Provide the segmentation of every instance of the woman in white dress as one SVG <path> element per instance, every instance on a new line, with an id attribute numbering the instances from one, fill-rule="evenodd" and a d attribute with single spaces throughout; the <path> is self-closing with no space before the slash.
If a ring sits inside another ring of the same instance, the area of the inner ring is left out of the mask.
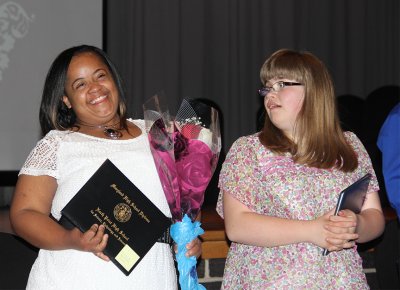
<path id="1" fill-rule="evenodd" d="M 41 249 L 29 276 L 27 289 L 177 289 L 176 273 L 170 245 L 164 242 L 157 242 L 135 268 L 129 276 L 125 276 L 109 259 L 103 252 L 109 239 L 103 225 L 94 225 L 87 231 L 83 233 L 76 228 L 68 230 L 58 223 L 63 208 L 106 159 L 110 159 L 166 216 L 172 217 L 159 180 L 149 147 L 143 120 L 126 120 L 126 106 L 120 78 L 113 64 L 103 51 L 95 47 L 83 45 L 65 50 L 54 61 L 48 73 L 44 88 L 40 111 L 40 122 L 44 137 L 37 144 L 28 157 L 20 172 L 10 212 L 12 226 L 17 234 Z M 188 244 L 188 256 L 199 256 L 201 252 L 201 242 L 196 239 Z"/>

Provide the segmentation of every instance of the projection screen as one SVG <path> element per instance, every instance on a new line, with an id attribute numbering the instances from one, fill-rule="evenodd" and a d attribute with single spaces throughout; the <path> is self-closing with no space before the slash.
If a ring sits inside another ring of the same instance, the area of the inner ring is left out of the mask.
<path id="1" fill-rule="evenodd" d="M 40 137 L 40 130 L 38 118 L 39 105 L 45 76 L 52 61 L 61 51 L 71 46 L 82 44 L 88 44 L 102 47 L 102 12 L 103 6 L 101 0 L 24 0 L 4 1 L 0 0 L 0 143 L 0 171 L 15 171 L 19 170 L 27 156 Z"/>

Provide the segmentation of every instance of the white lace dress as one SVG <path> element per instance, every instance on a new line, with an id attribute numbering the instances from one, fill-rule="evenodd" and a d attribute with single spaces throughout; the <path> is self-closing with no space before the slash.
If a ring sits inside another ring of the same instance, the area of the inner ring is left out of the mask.
<path id="1" fill-rule="evenodd" d="M 138 126 L 142 130 L 142 134 L 136 138 L 128 140 L 113 140 L 98 138 L 75 132 L 59 131 L 50 131 L 33 149 L 20 172 L 27 175 L 46 175 L 54 177 L 57 181 L 58 185 L 51 209 L 51 214 L 58 220 L 61 216 L 60 211 L 108 157 L 167 217 L 171 216 L 156 170 L 149 147 L 143 120 L 129 120 Z M 156 243 L 129 276 L 125 276 L 112 262 L 105 262 L 91 253 L 74 250 L 63 250 L 59 251 L 41 250 L 31 270 L 28 282 L 27 289 L 86 289 L 177 289 L 176 274 L 170 246 L 164 243 Z"/>

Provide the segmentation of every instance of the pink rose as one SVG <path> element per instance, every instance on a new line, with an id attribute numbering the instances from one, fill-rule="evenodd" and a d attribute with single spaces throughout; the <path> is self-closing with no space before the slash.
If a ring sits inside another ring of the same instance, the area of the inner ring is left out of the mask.
<path id="1" fill-rule="evenodd" d="M 211 168 L 212 162 L 212 153 L 209 147 L 201 141 L 195 140 L 188 140 L 187 155 L 176 163 L 176 167 L 179 178 L 180 176 L 181 194 L 181 202 L 190 200 L 190 205 L 187 205 L 192 209 L 199 209 L 204 199 L 204 193 L 212 176 Z"/>

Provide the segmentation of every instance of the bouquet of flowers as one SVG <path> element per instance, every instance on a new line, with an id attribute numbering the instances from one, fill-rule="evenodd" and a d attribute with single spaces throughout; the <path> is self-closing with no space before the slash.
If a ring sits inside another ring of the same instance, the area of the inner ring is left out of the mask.
<path id="1" fill-rule="evenodd" d="M 221 141 L 218 114 L 216 109 L 196 100 L 183 100 L 181 105 L 175 117 L 171 116 L 166 108 L 161 106 L 159 96 L 155 96 L 144 104 L 144 117 L 151 150 L 156 167 L 172 216 L 174 223 L 171 227 L 171 235 L 178 247 L 177 259 L 180 276 L 179 281 L 182 290 L 190 289 L 205 289 L 198 282 L 196 268 L 196 257 L 187 258 L 185 245 L 204 232 L 199 222 L 195 220 L 204 200 L 204 193 L 210 181 L 217 164 L 221 147 Z"/>

